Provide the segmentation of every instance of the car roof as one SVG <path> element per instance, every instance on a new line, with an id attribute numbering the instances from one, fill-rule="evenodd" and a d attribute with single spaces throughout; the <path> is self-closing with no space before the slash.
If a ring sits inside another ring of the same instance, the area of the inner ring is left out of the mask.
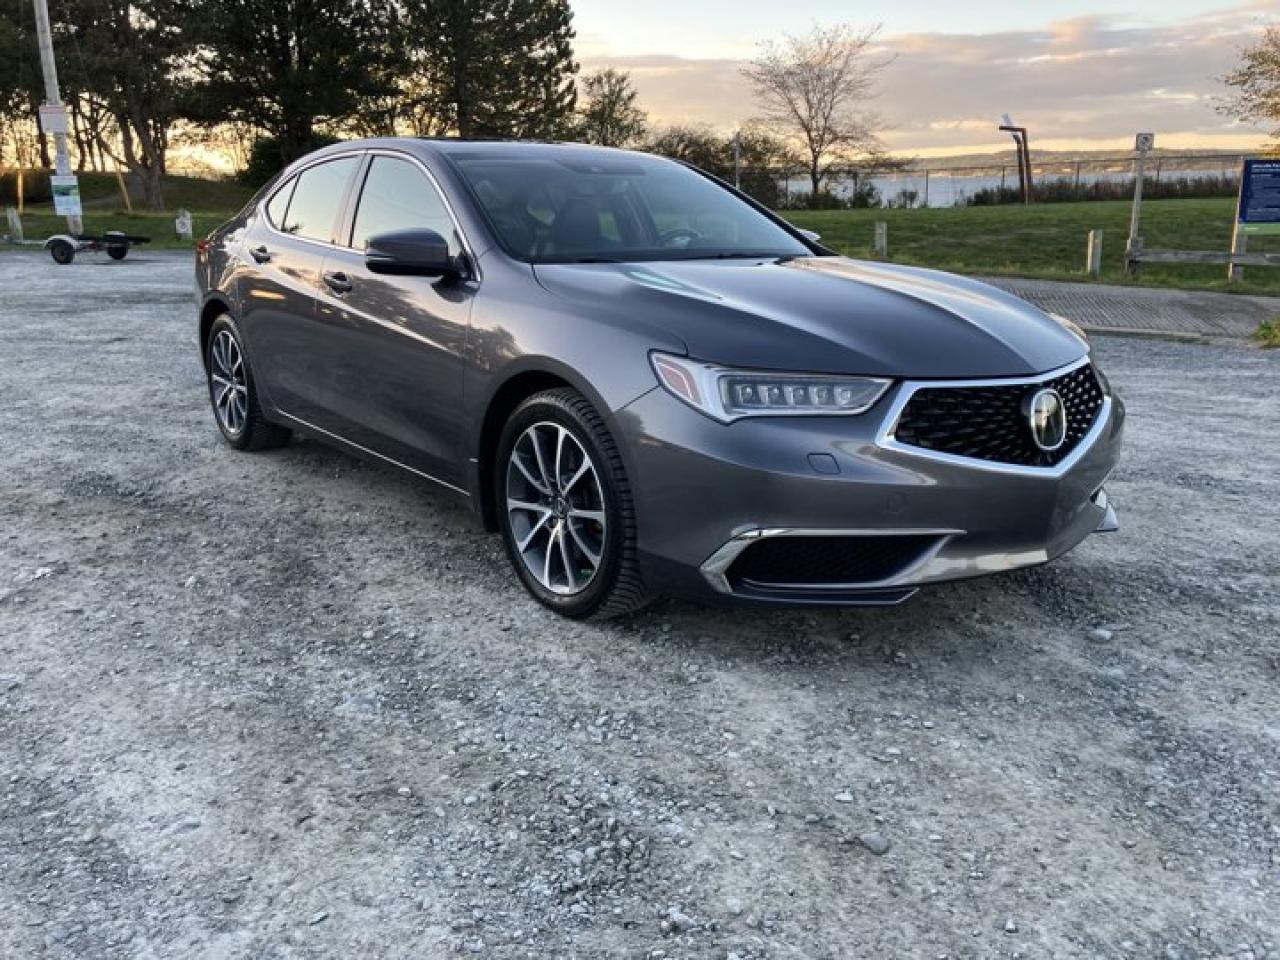
<path id="1" fill-rule="evenodd" d="M 466 139 L 451 137 L 379 137 L 341 141 L 318 150 L 317 154 L 356 149 L 393 148 L 425 150 L 437 154 L 455 157 L 471 156 L 547 159 L 571 154 L 579 157 L 591 155 L 617 157 L 621 155 L 652 156 L 634 151 L 589 144 L 551 141 L 483 139 Z"/>
<path id="2" fill-rule="evenodd" d="M 441 153 L 452 157 L 494 157 L 532 159 L 548 159 L 569 154 L 580 156 L 594 155 L 616 157 L 621 154 L 630 154 L 634 152 L 610 147 L 578 143 L 550 141 L 442 138 L 419 138 L 423 142 Z"/>

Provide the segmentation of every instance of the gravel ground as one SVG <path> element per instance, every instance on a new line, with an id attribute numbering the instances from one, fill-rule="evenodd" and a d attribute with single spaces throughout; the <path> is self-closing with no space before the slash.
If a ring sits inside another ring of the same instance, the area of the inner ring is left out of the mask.
<path id="1" fill-rule="evenodd" d="M 1280 958 L 1280 443 L 1280 351 L 1103 338 L 1097 350 L 1131 411 L 1127 456 L 1110 487 L 1124 527 L 1044 569 L 929 590 L 901 608 L 815 612 L 710 611 L 668 601 L 620 624 L 573 625 L 540 610 L 517 588 L 496 540 L 414 480 L 305 441 L 266 455 L 239 455 L 221 445 L 211 420 L 194 346 L 189 263 L 157 255 L 56 267 L 44 256 L 0 255 L 0 957 L 654 957 L 683 958 L 972 957 Z"/>

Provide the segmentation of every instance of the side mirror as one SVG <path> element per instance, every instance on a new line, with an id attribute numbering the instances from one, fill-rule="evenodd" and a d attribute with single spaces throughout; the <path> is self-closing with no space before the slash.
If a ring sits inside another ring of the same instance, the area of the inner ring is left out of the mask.
<path id="1" fill-rule="evenodd" d="M 450 255 L 447 241 L 436 231 L 424 228 L 415 228 L 380 233 L 369 238 L 365 253 L 365 262 L 368 269 L 374 273 L 439 277 L 458 277 L 464 274 L 463 264 Z"/>
<path id="2" fill-rule="evenodd" d="M 801 228 L 797 228 L 798 232 L 808 240 L 815 243 L 819 242 L 821 238 L 820 234 L 811 230 Z"/>

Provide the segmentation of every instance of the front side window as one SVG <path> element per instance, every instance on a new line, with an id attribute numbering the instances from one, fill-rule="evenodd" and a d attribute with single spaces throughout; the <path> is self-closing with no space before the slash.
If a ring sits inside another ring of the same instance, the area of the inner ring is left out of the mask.
<path id="1" fill-rule="evenodd" d="M 359 163 L 359 157 L 344 157 L 310 167 L 299 174 L 283 222 L 277 227 L 286 233 L 309 239 L 332 243 L 337 227 L 337 222 L 347 184 Z"/>
<path id="2" fill-rule="evenodd" d="M 813 252 L 790 232 L 729 191 L 679 163 L 638 155 L 605 158 L 599 155 L 516 157 L 482 153 L 456 156 L 457 165 L 509 254 L 532 263 L 702 259 L 767 256 L 806 256 Z"/>
<path id="3" fill-rule="evenodd" d="M 370 237 L 384 232 L 417 228 L 427 228 L 435 231 L 448 241 L 451 255 L 457 255 L 461 248 L 452 220 L 436 188 L 417 166 L 409 161 L 387 156 L 374 156 L 362 189 L 353 228 L 351 246 L 358 250 L 365 250 Z"/>

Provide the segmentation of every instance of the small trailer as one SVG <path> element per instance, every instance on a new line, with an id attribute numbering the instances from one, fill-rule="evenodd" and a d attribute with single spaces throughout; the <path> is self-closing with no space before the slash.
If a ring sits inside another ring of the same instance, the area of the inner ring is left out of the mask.
<path id="1" fill-rule="evenodd" d="M 131 246 L 150 242 L 150 238 L 112 230 L 97 236 L 82 234 L 77 235 L 67 234 L 54 235 L 44 242 L 43 248 L 49 251 L 54 261 L 60 264 L 70 264 L 78 252 L 86 251 L 97 252 L 105 251 L 113 260 L 124 260 Z"/>

